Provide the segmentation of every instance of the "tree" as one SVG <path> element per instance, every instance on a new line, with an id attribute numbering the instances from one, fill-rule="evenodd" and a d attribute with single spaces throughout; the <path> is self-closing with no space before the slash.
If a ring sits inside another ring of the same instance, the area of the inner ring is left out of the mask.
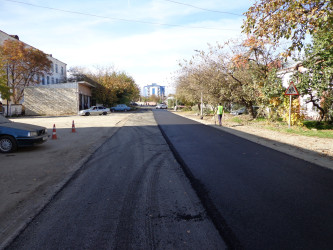
<path id="1" fill-rule="evenodd" d="M 258 38 L 262 37 L 267 38 L 276 43 L 282 38 L 291 39 L 292 45 L 289 47 L 287 55 L 290 55 L 291 51 L 296 49 L 300 50 L 304 46 L 304 42 L 306 34 L 313 35 L 320 31 L 326 32 L 331 30 L 333 25 L 333 2 L 330 0 L 282 0 L 259 0 L 245 12 L 246 19 L 242 27 L 244 32 L 248 34 L 252 34 Z"/>
<path id="2" fill-rule="evenodd" d="M 320 110 L 321 120 L 326 119 L 333 120 L 333 46 L 332 42 L 333 32 L 332 30 L 329 32 L 319 32 L 314 35 L 313 44 L 306 47 L 305 51 L 305 55 L 302 61 L 302 64 L 306 70 L 302 72 L 297 71 L 294 75 L 294 80 L 298 83 L 297 88 L 301 95 L 307 97 L 307 103 L 311 103 Z"/>
<path id="3" fill-rule="evenodd" d="M 52 62 L 48 59 L 46 54 L 41 51 L 27 46 L 23 43 L 19 41 L 13 40 L 5 40 L 2 46 L 0 46 L 0 53 L 3 58 L 3 64 L 8 67 L 8 73 L 9 83 L 12 93 L 14 103 L 18 104 L 22 98 L 24 93 L 24 88 L 39 83 L 39 78 L 50 72 Z"/>
<path id="4" fill-rule="evenodd" d="M 267 41 L 251 37 L 243 41 L 239 42 L 230 41 L 222 45 L 210 46 L 208 52 L 200 51 L 189 61 L 182 64 L 177 81 L 177 95 L 191 100 L 196 103 L 200 103 L 200 95 L 203 94 L 204 102 L 216 106 L 220 102 L 227 103 L 237 103 L 245 106 L 253 117 L 255 116 L 253 105 L 260 103 L 264 104 L 268 103 L 266 94 L 274 95 L 272 90 L 280 83 L 276 75 L 276 70 L 280 66 L 281 62 L 274 51 L 274 46 L 271 46 Z M 281 95 L 282 89 L 279 93 Z"/>
<path id="5" fill-rule="evenodd" d="M 224 45 L 217 46 L 212 54 L 217 55 L 217 62 L 220 66 L 219 67 L 224 76 L 218 79 L 224 79 L 222 82 L 221 94 L 224 100 L 227 100 L 233 103 L 238 103 L 244 105 L 252 116 L 255 117 L 253 106 L 257 104 L 267 105 L 271 96 L 267 96 L 268 94 L 272 95 L 273 93 L 268 90 L 276 89 L 278 90 L 282 88 L 276 88 L 280 82 L 276 74 L 277 69 L 281 66 L 281 61 L 275 51 L 275 47 L 270 44 L 267 40 L 261 39 L 257 39 L 254 37 L 250 37 L 240 42 L 229 41 Z M 225 52 L 228 47 L 229 51 Z"/>
<path id="6" fill-rule="evenodd" d="M 7 75 L 6 68 L 7 68 L 4 62 L 3 56 L 4 55 L 0 54 L 0 95 L 3 99 L 7 99 L 7 101 L 10 97 L 11 96 L 10 89 L 7 85 Z"/>
<path id="7" fill-rule="evenodd" d="M 98 83 L 93 91 L 93 94 L 98 101 L 106 105 L 112 106 L 117 103 L 124 103 L 128 104 L 132 101 L 138 99 L 140 95 L 140 90 L 132 77 L 128 75 L 124 72 L 118 72 L 111 68 L 99 68 L 97 73 L 88 73 L 87 76 L 94 81 Z"/>
<path id="8" fill-rule="evenodd" d="M 221 90 L 221 85 L 224 80 L 224 76 L 219 69 L 219 65 L 212 58 L 211 51 L 207 53 L 203 51 L 195 51 L 197 52 L 190 61 L 184 60 L 183 63 L 179 64 L 181 68 L 178 72 L 178 76 L 176 81 L 177 85 L 177 96 L 178 100 L 182 100 L 182 102 L 190 104 L 190 105 L 197 104 L 199 111 L 201 107 L 201 97 L 204 104 L 209 104 L 213 106 L 213 108 L 218 106 L 216 105 L 223 100 L 220 90 Z"/>

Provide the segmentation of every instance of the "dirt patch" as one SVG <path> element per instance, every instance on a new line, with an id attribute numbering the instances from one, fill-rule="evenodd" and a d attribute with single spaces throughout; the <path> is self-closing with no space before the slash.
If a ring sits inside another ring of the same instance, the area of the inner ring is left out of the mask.
<path id="1" fill-rule="evenodd" d="M 0 236 L 0 250 L 9 238 L 16 232 L 24 227 L 29 221 L 43 206 L 72 176 L 98 147 L 99 147 L 109 138 L 130 118 L 131 113 L 115 113 L 104 116 L 91 116 L 87 117 L 75 116 L 53 117 L 29 117 L 10 119 L 15 122 L 27 123 L 46 127 L 51 136 L 54 123 L 56 127 L 57 140 L 50 139 L 46 143 L 33 147 L 19 149 L 18 151 L 10 154 L 0 154 Z M 76 132 L 72 134 L 72 124 L 73 120 Z"/>
<path id="2" fill-rule="evenodd" d="M 319 165 L 325 167 L 333 169 L 333 139 L 327 138 L 310 137 L 269 130 L 258 125 L 248 124 L 240 124 L 232 121 L 232 115 L 226 114 L 223 119 L 223 127 L 216 126 L 214 117 L 206 116 L 201 119 L 199 115 L 187 112 L 173 112 L 176 114 L 195 120 L 204 124 L 214 126 L 228 132 L 263 145 L 299 158 Z"/>

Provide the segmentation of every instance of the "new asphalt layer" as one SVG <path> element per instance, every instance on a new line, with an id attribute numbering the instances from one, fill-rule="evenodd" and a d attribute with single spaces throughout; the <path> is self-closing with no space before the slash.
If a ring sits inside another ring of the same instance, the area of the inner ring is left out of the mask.
<path id="1" fill-rule="evenodd" d="M 260 249 L 333 249 L 333 239 L 330 235 L 333 231 L 333 196 L 333 171 L 260 145 L 209 126 L 178 116 L 166 111 L 154 111 L 155 118 L 176 155 L 180 161 L 220 232 L 231 248 Z"/>

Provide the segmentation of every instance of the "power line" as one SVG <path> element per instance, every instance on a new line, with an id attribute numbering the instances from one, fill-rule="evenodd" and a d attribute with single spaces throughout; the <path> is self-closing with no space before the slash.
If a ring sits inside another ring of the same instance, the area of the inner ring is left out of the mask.
<path id="1" fill-rule="evenodd" d="M 154 25 L 164 26 L 173 27 L 181 27 L 193 29 L 197 29 L 216 30 L 221 30 L 219 31 L 226 30 L 235 30 L 233 29 L 221 29 L 208 27 L 188 26 L 175 24 L 159 23 L 152 22 L 139 20 L 131 19 L 116 18 L 98 15 L 80 12 L 77 11 L 67 10 L 56 8 L 38 5 L 14 0 L 3 0 L 6 1 L 31 6 L 39 8 L 47 9 L 56 11 L 69 13 L 74 14 L 87 16 L 100 18 L 114 20 L 126 22 L 130 22 L 147 24 Z"/>
<path id="2" fill-rule="evenodd" d="M 164 1 L 170 2 L 182 5 L 187 6 L 198 9 L 206 11 L 219 13 L 226 14 L 234 15 L 239 16 L 244 16 L 239 14 L 229 12 L 225 12 L 216 10 L 207 9 L 199 7 L 189 4 L 179 2 L 171 0 L 161 0 Z"/>

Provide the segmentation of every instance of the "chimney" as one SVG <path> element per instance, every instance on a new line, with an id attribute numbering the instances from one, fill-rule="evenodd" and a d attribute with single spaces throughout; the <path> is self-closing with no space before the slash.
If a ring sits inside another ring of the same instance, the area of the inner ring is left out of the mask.
<path id="1" fill-rule="evenodd" d="M 19 36 L 17 35 L 10 35 L 11 37 L 16 39 L 19 40 Z"/>

